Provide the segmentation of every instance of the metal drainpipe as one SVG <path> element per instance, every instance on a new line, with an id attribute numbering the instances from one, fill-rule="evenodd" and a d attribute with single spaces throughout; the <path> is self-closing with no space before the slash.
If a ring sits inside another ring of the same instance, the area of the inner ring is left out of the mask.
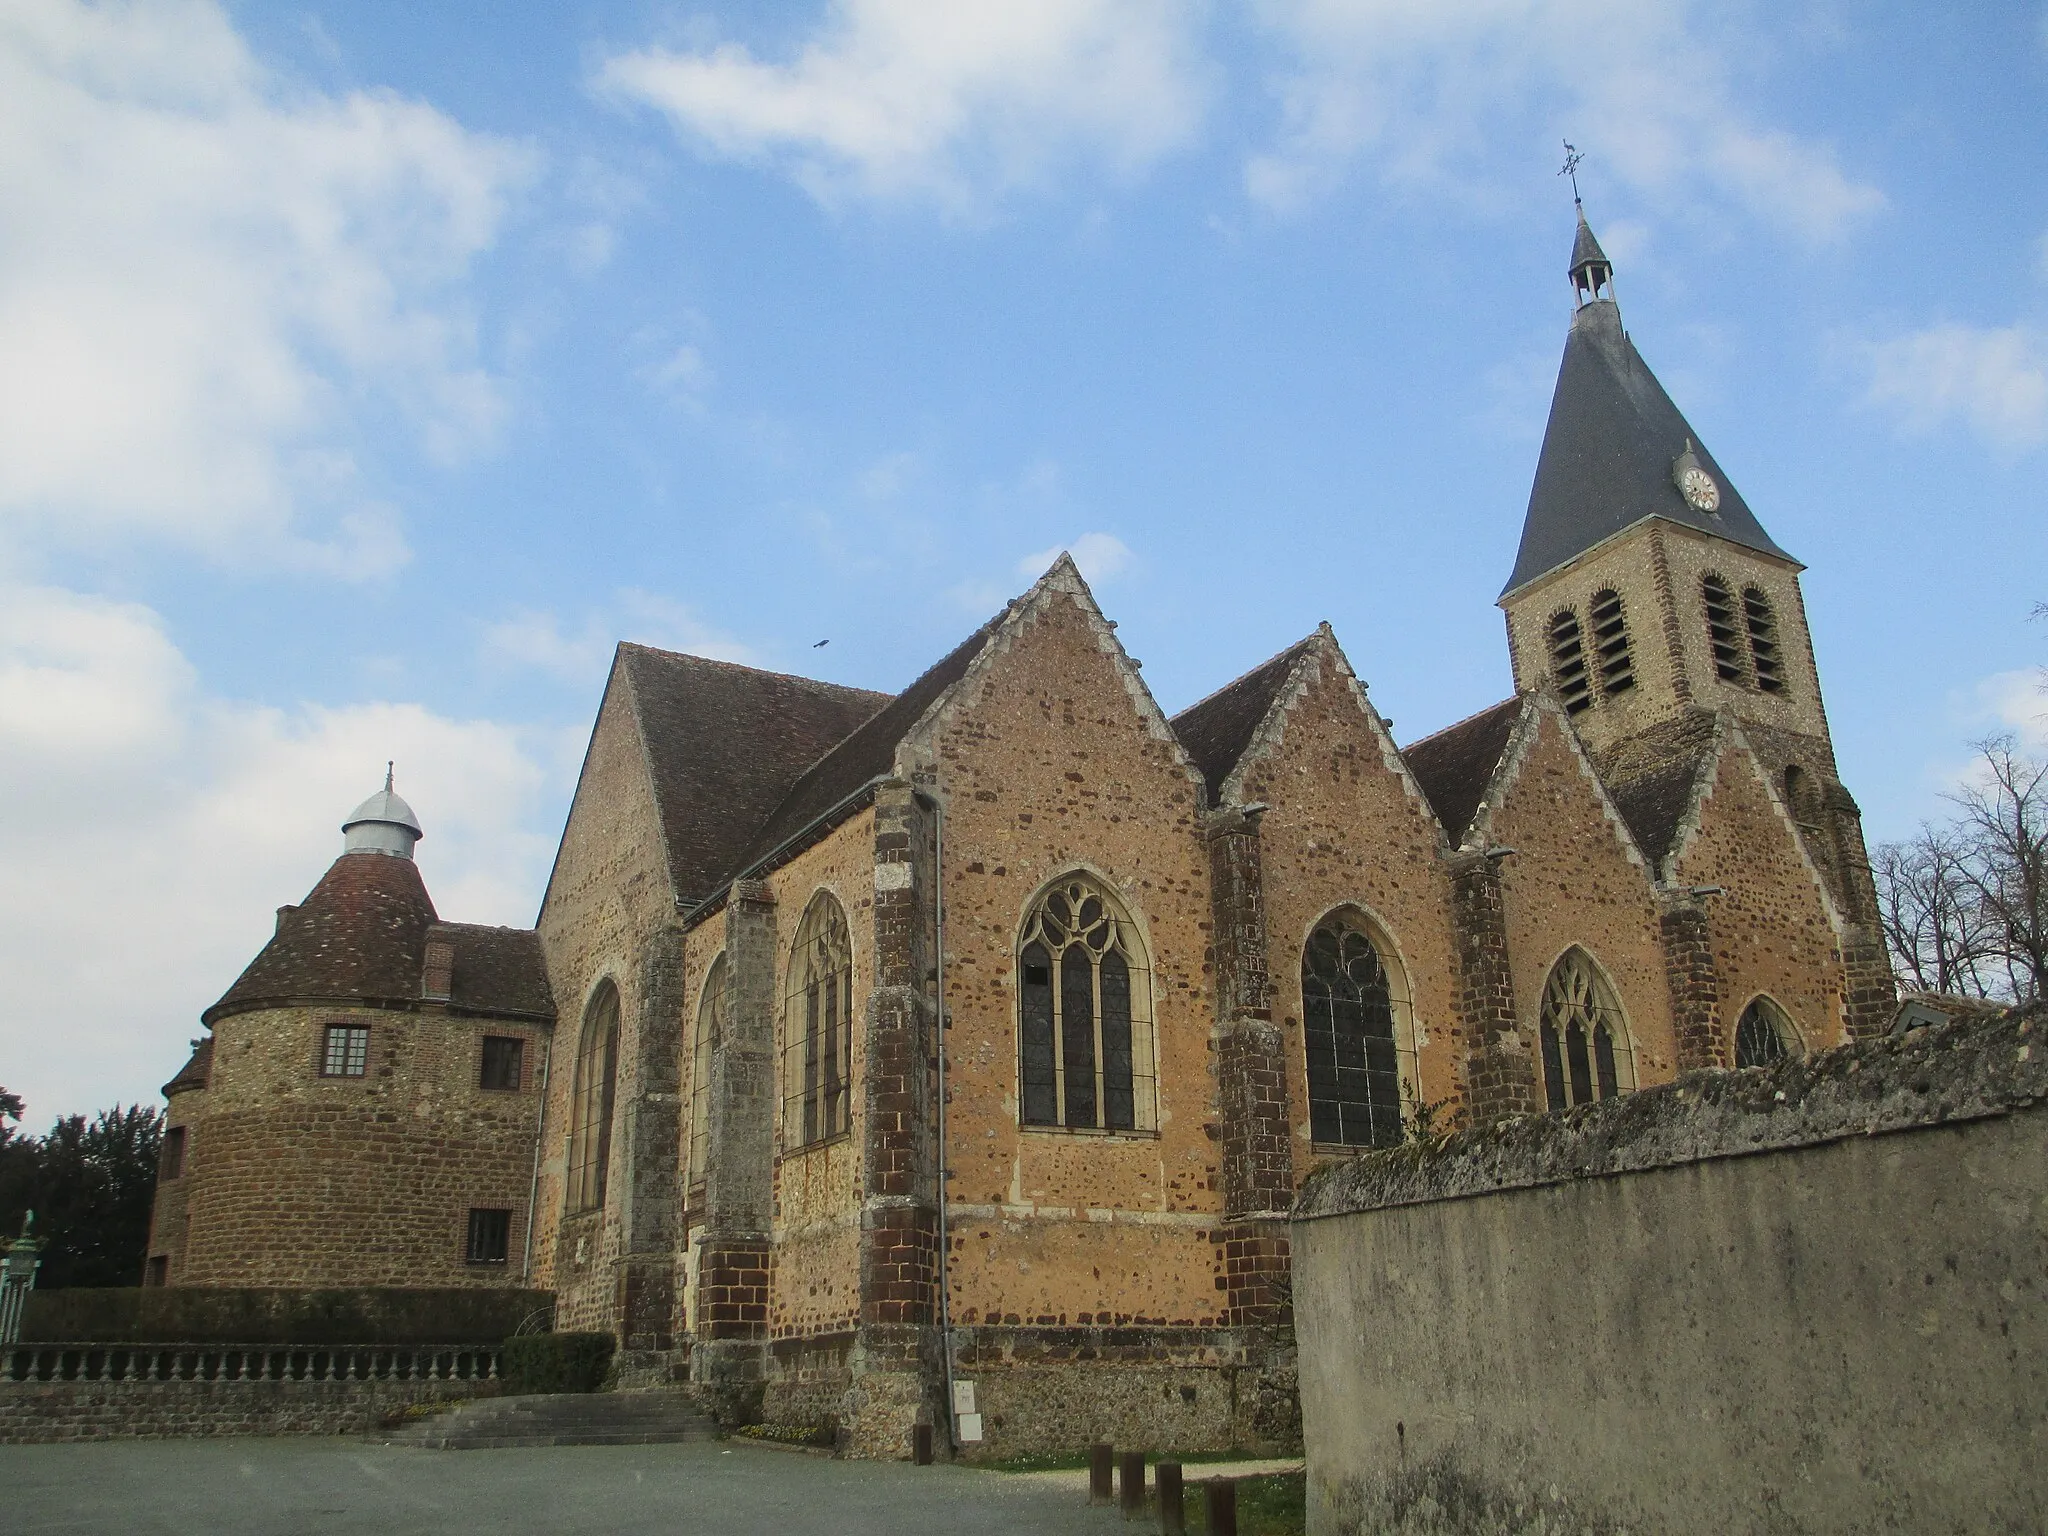
<path id="1" fill-rule="evenodd" d="M 935 814 L 934 882 L 937 1066 L 937 1137 L 938 1141 L 937 1192 L 939 1298 L 945 1382 L 945 1409 L 949 1448 L 957 1451 L 960 1445 L 953 1405 L 955 1368 L 950 1306 L 946 1104 L 946 1001 L 944 971 L 944 921 L 943 862 L 944 801 L 937 793 L 919 790 L 914 793 L 932 806 Z"/>
<path id="2" fill-rule="evenodd" d="M 542 1060 L 539 1087 L 540 1103 L 529 1195 L 529 1207 L 523 1246 L 522 1281 L 530 1283 L 535 1211 L 537 1204 L 538 1171 L 545 1139 L 547 1112 L 546 1096 L 551 1068 L 552 1050 L 552 1031 L 549 1038 L 549 1050 Z"/>

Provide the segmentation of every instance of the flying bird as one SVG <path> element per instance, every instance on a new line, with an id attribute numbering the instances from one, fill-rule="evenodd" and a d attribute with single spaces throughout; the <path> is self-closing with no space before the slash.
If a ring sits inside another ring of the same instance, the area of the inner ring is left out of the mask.
<path id="1" fill-rule="evenodd" d="M 822 648 L 830 643 L 828 638 L 814 643 L 812 648 Z"/>

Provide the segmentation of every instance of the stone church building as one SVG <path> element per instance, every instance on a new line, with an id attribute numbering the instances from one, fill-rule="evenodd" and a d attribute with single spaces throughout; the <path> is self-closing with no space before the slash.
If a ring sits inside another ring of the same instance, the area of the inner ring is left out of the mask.
<path id="1" fill-rule="evenodd" d="M 616 1330 L 636 1369 L 686 1377 L 731 1413 L 835 1424 L 858 1453 L 901 1456 L 919 1418 L 1005 1453 L 1113 1439 L 1169 1447 L 1281 1444 L 1297 1436 L 1286 1213 L 1300 1179 L 1319 1162 L 1498 1117 L 1564 1111 L 1703 1067 L 1753 1065 L 1884 1029 L 1895 1002 L 1855 803 L 1839 781 L 1794 558 L 1778 547 L 1635 350 L 1612 295 L 1610 266 L 1581 218 L 1569 270 L 1576 303 L 1520 546 L 1502 598 L 1515 696 L 1402 749 L 1328 625 L 1169 719 L 1068 558 L 894 697 L 626 644 L 617 653 L 534 934 L 438 924 L 403 850 L 347 851 L 299 911 L 333 914 L 318 944 L 292 919 L 208 1018 L 215 1032 L 169 1089 L 184 1164 L 164 1185 L 150 1261 L 171 1284 L 315 1271 L 299 1201 L 211 1202 L 269 1116 L 290 1179 L 316 1180 L 309 1138 L 377 1147 L 382 1213 L 414 1277 L 552 1287 L 560 1326 Z M 322 1077 L 336 1027 L 361 1017 L 376 1078 Z M 514 1078 L 489 1086 L 491 1039 L 522 1041 Z M 973 1382 L 977 1420 L 954 1420 L 950 1382 Z M 504 1212 L 504 1239 L 477 1246 L 477 1212 Z M 476 1156 L 442 1160 L 437 1144 L 459 1132 Z"/>

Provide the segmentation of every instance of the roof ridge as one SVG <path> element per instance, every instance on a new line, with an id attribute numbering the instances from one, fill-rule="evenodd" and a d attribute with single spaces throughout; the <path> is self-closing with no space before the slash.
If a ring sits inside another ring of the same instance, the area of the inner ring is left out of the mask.
<path id="1" fill-rule="evenodd" d="M 1169 717 L 1170 721 L 1177 720 L 1206 704 L 1220 697 L 1254 674 L 1286 658 L 1292 653 L 1310 644 L 1322 634 L 1322 626 L 1241 672 L 1211 692 L 1187 705 Z"/>
<path id="2" fill-rule="evenodd" d="M 1414 748 L 1422 746 L 1450 732 L 1473 723 L 1497 710 L 1520 703 L 1525 695 L 1518 692 L 1504 699 L 1484 707 L 1461 719 L 1443 726 L 1423 737 L 1416 739 L 1400 749 L 1403 754 Z"/>
<path id="3" fill-rule="evenodd" d="M 705 656 L 694 652 L 671 650 L 634 641 L 622 640 L 617 643 L 619 649 L 667 659 L 685 661 L 699 665 L 803 684 L 812 687 L 839 692 L 886 699 L 894 696 L 885 691 L 863 688 L 857 686 Z"/>

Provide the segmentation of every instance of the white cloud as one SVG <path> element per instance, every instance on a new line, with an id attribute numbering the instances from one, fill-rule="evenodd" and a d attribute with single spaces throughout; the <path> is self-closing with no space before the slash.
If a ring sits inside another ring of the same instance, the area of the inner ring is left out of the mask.
<path id="1" fill-rule="evenodd" d="M 1006 190 L 1041 182 L 1056 169 L 1077 160 L 1102 162 L 1113 174 L 1133 175 L 1188 140 L 1200 123 L 1204 93 L 1192 32 L 1200 10 L 1172 0 L 995 0 L 834 0 L 827 20 L 789 63 L 764 62 L 736 44 L 682 51 L 654 47 L 613 57 L 601 67 L 600 83 L 620 97 L 662 109 L 681 132 L 714 156 L 777 164 L 823 202 L 854 195 L 933 200 L 955 212 L 979 211 Z"/>
<path id="2" fill-rule="evenodd" d="M 1277 144 L 1246 162 L 1246 187 L 1254 198 L 1281 212 L 1301 207 L 1366 158 L 1384 179 L 1446 187 L 1466 196 L 1486 195 L 1484 164 L 1502 142 L 1534 143 L 1570 138 L 1595 152 L 1597 171 L 1675 203 L 1691 203 L 1710 190 L 1807 240 L 1833 239 L 1885 204 L 1881 192 L 1844 174 L 1829 147 L 1753 121 L 1737 101 L 1723 44 L 1696 20 L 1690 0 L 1381 0 L 1260 0 L 1255 11 L 1292 59 L 1274 84 L 1283 119 Z"/>
<path id="3" fill-rule="evenodd" d="M 1973 716 L 1991 722 L 1995 730 L 2012 733 L 2024 754 L 2040 759 L 2048 759 L 2048 678 L 2041 669 L 2034 668 L 1997 673 L 1977 683 Z"/>
<path id="4" fill-rule="evenodd" d="M 223 992 L 269 936 L 275 906 L 300 899 L 340 850 L 339 820 L 379 782 L 387 757 L 428 831 L 419 858 L 439 912 L 452 920 L 530 924 L 554 844 L 538 824 L 545 799 L 566 787 L 556 743 L 495 721 L 449 719 L 412 702 L 273 709 L 209 696 L 153 611 L 50 587 L 0 588 L 0 803 L 7 804 L 7 856 L 0 860 L 0 974 L 9 978 L 0 1036 L 6 1086 L 26 1094 L 31 1122 L 112 1102 L 150 1098 L 182 1061 L 202 1009 Z"/>
<path id="5" fill-rule="evenodd" d="M 701 621 L 688 606 L 640 589 L 623 589 L 607 612 L 587 614 L 581 624 L 566 632 L 558 615 L 542 610 L 520 610 L 486 626 L 481 637 L 481 651 L 486 661 L 506 668 L 539 670 L 573 683 L 589 684 L 603 680 L 617 642 L 624 640 L 715 659 L 751 663 L 756 659 L 751 647 Z"/>
<path id="6" fill-rule="evenodd" d="M 1084 578 L 1093 586 L 1113 581 L 1130 566 L 1134 554 L 1121 540 L 1106 532 L 1088 532 L 1063 545 L 1057 545 L 1022 558 L 1015 568 L 1019 576 L 1034 580 L 1043 574 L 1063 551 L 1072 555 Z"/>
<path id="7" fill-rule="evenodd" d="M 335 96 L 288 90 L 266 75 L 215 0 L 145 0 L 93 7 L 68 0 L 12 0 L 0 17 L 0 336 L 0 525 L 43 539 L 115 541 L 138 533 L 244 557 L 372 574 L 406 557 L 390 510 L 363 505 L 353 454 L 369 413 L 392 412 L 414 425 L 427 452 L 446 459 L 488 440 L 502 413 L 498 387 L 480 363 L 464 291 L 471 260 L 494 240 L 508 196 L 529 169 L 525 152 L 469 131 L 427 106 L 378 91 Z"/>
<path id="8" fill-rule="evenodd" d="M 1925 431 L 1959 418 L 1990 445 L 2007 452 L 2019 453 L 2048 444 L 2048 336 L 2023 325 L 1995 329 L 1948 322 L 1868 346 L 1869 402 L 1893 412 L 1910 430 Z"/>

